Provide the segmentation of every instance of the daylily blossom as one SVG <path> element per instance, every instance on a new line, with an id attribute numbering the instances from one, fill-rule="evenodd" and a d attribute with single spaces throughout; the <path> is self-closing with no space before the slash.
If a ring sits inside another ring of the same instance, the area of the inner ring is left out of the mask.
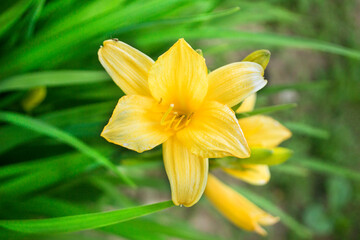
<path id="1" fill-rule="evenodd" d="M 281 143 L 291 137 L 291 132 L 276 120 L 270 117 L 262 115 L 257 115 L 239 119 L 239 123 L 243 131 L 245 137 L 250 148 L 254 149 L 257 148 L 262 148 L 273 149 Z M 268 166 L 260 164 L 243 164 L 241 169 L 232 169 L 224 168 L 225 171 L 235 177 L 252 184 L 259 185 L 266 184 L 270 178 L 270 172 Z M 241 106 L 237 109 L 237 113 L 253 111 L 256 100 L 256 93 L 244 100 Z M 278 154 L 282 154 L 280 150 Z"/>
<path id="2" fill-rule="evenodd" d="M 221 213 L 233 223 L 239 227 L 249 231 L 254 231 L 262 235 L 266 235 L 266 231 L 260 226 L 265 226 L 274 224 L 280 219 L 265 212 L 252 203 L 239 193 L 224 184 L 214 176 L 210 174 L 208 178 L 208 182 L 206 187 L 205 194 L 208 198 Z M 260 115 L 239 119 L 239 123 L 243 131 L 250 148 L 266 148 L 273 149 L 278 146 L 281 142 L 291 137 L 291 132 L 285 127 L 275 120 L 269 117 Z M 239 168 L 235 169 L 231 168 L 223 168 L 224 171 L 234 177 L 255 185 L 262 185 L 268 182 L 270 178 L 270 172 L 267 165 L 257 164 L 244 164 Z M 241 106 L 237 109 L 236 113 L 252 111 L 254 107 L 256 99 L 256 95 L 254 94 L 245 99 Z M 283 151 L 274 151 L 275 157 L 281 157 L 275 154 L 281 155 Z"/>
<path id="3" fill-rule="evenodd" d="M 207 186 L 205 192 L 206 196 L 219 211 L 228 219 L 234 224 L 239 227 L 249 231 L 254 231 L 262 235 L 267 235 L 266 231 L 260 226 L 265 226 L 274 224 L 279 221 L 279 217 L 274 217 L 262 210 L 247 199 L 239 193 L 223 183 L 213 175 L 209 173 Z"/>
<path id="4" fill-rule="evenodd" d="M 250 154 L 250 150 L 234 112 L 230 109 L 266 85 L 266 81 L 263 77 L 263 66 L 253 62 L 237 62 L 222 67 L 208 74 L 204 58 L 191 48 L 184 39 L 180 39 L 155 62 L 145 54 L 118 40 L 105 40 L 98 53 L 100 62 L 114 81 L 123 91 L 126 95 L 120 99 L 108 123 L 101 134 L 108 141 L 138 152 L 142 152 L 163 144 L 163 158 L 166 172 L 169 179 L 172 193 L 172 199 L 175 205 L 192 206 L 200 199 L 206 186 L 208 173 L 208 158 L 217 158 L 227 156 L 234 156 L 240 158 L 247 158 Z"/>

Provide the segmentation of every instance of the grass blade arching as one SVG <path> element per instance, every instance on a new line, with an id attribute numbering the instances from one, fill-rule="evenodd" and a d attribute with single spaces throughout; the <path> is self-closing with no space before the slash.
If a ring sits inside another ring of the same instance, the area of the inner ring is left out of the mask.
<path id="1" fill-rule="evenodd" d="M 17 113 L 5 112 L 0 112 L 0 120 L 4 121 L 26 128 L 37 132 L 56 139 L 69 145 L 73 147 L 81 152 L 85 155 L 91 158 L 100 163 L 118 175 L 122 179 L 131 186 L 135 186 L 133 182 L 127 177 L 114 165 L 104 156 L 97 151 L 86 144 L 80 140 L 65 132 L 53 126 L 39 120 L 22 115 Z"/>

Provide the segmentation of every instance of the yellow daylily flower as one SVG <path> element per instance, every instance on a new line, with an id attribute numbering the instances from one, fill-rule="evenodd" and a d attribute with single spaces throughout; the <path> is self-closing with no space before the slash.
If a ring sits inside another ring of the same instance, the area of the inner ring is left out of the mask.
<path id="1" fill-rule="evenodd" d="M 231 108 L 242 101 L 247 97 L 265 86 L 266 82 L 263 77 L 263 68 L 260 64 L 252 62 L 240 62 L 227 65 L 208 74 L 204 58 L 191 48 L 189 44 L 183 39 L 178 40 L 170 49 L 158 58 L 156 62 L 136 49 L 115 39 L 104 41 L 103 45 L 98 52 L 100 62 L 114 81 L 123 91 L 126 95 L 120 99 L 108 123 L 101 134 L 108 141 L 138 152 L 143 152 L 163 143 L 163 154 L 165 169 L 171 185 L 172 199 L 175 205 L 192 206 L 200 199 L 206 186 L 208 171 L 208 158 L 231 156 L 242 158 L 249 157 L 250 151 L 235 115 Z"/>
<path id="2" fill-rule="evenodd" d="M 205 194 L 215 207 L 228 219 L 237 226 L 246 230 L 254 231 L 262 235 L 266 235 L 266 231 L 260 226 L 272 225 L 279 221 L 279 217 L 274 217 L 259 208 L 244 197 L 220 181 L 213 175 L 209 174 Z M 291 132 L 275 120 L 269 117 L 260 115 L 244 118 L 238 120 L 250 148 L 266 148 L 273 149 L 275 155 L 284 152 L 281 148 L 275 148 L 283 141 L 291 137 Z M 238 168 L 234 169 L 230 168 L 221 168 L 227 173 L 234 177 L 255 185 L 262 185 L 267 183 L 270 178 L 270 172 L 267 165 L 257 164 L 243 164 Z M 265 69 L 269 61 L 270 56 L 270 52 L 266 50 L 259 50 L 249 55 L 244 60 L 257 62 Z M 236 112 L 238 113 L 252 111 L 256 102 L 256 94 L 254 93 L 244 100 Z"/>
<path id="3" fill-rule="evenodd" d="M 234 224 L 239 227 L 249 231 L 254 231 L 262 235 L 266 235 L 268 233 L 260 226 L 272 225 L 279 221 L 279 218 L 271 215 L 262 210 L 252 203 L 247 199 L 243 196 L 231 188 L 227 186 L 210 173 L 208 179 L 207 185 L 205 191 L 207 197 L 216 208 L 228 219 Z"/>

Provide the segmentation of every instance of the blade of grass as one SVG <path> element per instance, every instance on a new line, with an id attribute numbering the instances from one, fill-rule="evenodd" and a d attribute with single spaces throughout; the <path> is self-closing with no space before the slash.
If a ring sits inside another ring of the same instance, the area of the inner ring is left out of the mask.
<path id="1" fill-rule="evenodd" d="M 20 196 L 23 196 L 32 192 L 41 190 L 54 184 L 60 182 L 78 175 L 83 172 L 88 168 L 91 163 L 87 157 L 84 157 L 79 154 L 66 154 L 58 157 L 51 162 L 45 162 L 45 165 L 34 169 L 30 172 L 26 171 L 26 174 L 3 182 L 0 186 L 0 193 L 1 197 L 0 201 L 3 201 L 7 199 L 13 199 Z M 42 161 L 39 161 L 38 165 L 42 163 Z"/>
<path id="2" fill-rule="evenodd" d="M 64 160 L 62 159 L 73 159 L 73 154 L 63 154 L 63 155 L 48 157 L 50 158 L 45 158 L 33 161 L 29 161 L 8 165 L 7 165 L 0 167 L 0 178 L 2 178 L 20 174 L 30 172 L 34 172 L 37 170 L 46 169 L 50 169 L 59 164 Z"/>
<path id="3" fill-rule="evenodd" d="M 20 126 L 56 139 L 73 147 L 81 152 L 85 155 L 93 159 L 106 167 L 111 170 L 115 173 L 123 180 L 128 184 L 132 186 L 136 185 L 126 176 L 122 173 L 120 169 L 116 167 L 113 163 L 93 148 L 87 145 L 83 142 L 69 134 L 53 126 L 39 120 L 28 117 L 20 114 L 8 112 L 0 112 L 0 120 L 8 122 L 12 124 Z"/>
<path id="4" fill-rule="evenodd" d="M 16 101 L 17 101 L 22 98 L 25 94 L 24 92 L 18 92 L 5 96 L 7 97 L 3 97 L 0 101 L 0 109 L 2 109 L 6 107 Z"/>
<path id="5" fill-rule="evenodd" d="M 173 26 L 179 24 L 202 22 L 220 18 L 228 16 L 233 14 L 239 11 L 241 9 L 238 7 L 233 7 L 235 8 L 227 9 L 222 11 L 216 12 L 206 13 L 178 18 L 171 18 L 158 20 L 154 21 L 146 22 L 134 25 L 130 25 L 130 26 L 126 28 L 122 28 L 114 32 L 116 35 L 131 31 L 137 30 L 145 28 L 155 27 L 159 28 L 160 27 L 169 25 Z"/>
<path id="6" fill-rule="evenodd" d="M 185 223 L 179 219 L 165 224 L 159 222 L 152 218 L 138 218 L 129 221 L 101 228 L 99 230 L 109 233 L 128 238 L 133 240 L 132 235 L 136 233 L 136 239 L 158 239 L 157 237 L 153 238 L 153 233 L 157 233 L 154 235 L 161 237 L 167 236 L 166 239 L 170 236 L 182 239 L 205 240 L 218 240 L 218 237 L 201 232 L 195 229 L 190 225 Z M 83 213 L 88 211 L 76 205 L 62 200 L 46 197 L 37 197 L 29 200 L 20 202 L 13 201 L 6 203 L 12 206 L 16 205 L 19 211 L 34 213 L 42 215 L 54 217 L 70 215 L 75 215 Z M 180 227 L 179 224 L 183 224 Z"/>
<path id="7" fill-rule="evenodd" d="M 303 123 L 293 122 L 288 122 L 284 123 L 284 125 L 289 128 L 292 132 L 303 135 L 321 139 L 328 139 L 330 136 L 329 132 L 325 130 L 313 127 Z"/>
<path id="8" fill-rule="evenodd" d="M 92 39 L 106 35 L 117 29 L 148 20 L 155 19 L 158 15 L 162 15 L 171 9 L 175 7 L 185 0 L 166 1 L 154 0 L 150 0 L 145 2 L 139 1 L 134 1 L 127 5 L 119 11 L 115 11 L 90 20 L 83 24 L 79 24 L 60 35 L 58 34 L 42 36 L 33 40 L 32 42 L 19 47 L 4 58 L 1 59 L 3 63 L 7 65 L 6 69 L 0 63 L 0 69 L 1 75 L 6 76 L 10 75 L 16 72 L 22 72 L 43 66 L 47 61 L 62 61 L 67 53 L 77 51 L 79 55 L 83 55 L 85 52 L 77 50 L 83 45 L 86 44 Z"/>
<path id="9" fill-rule="evenodd" d="M 41 14 L 41 12 L 45 4 L 45 0 L 36 0 L 33 12 L 31 16 L 25 36 L 26 41 L 27 40 L 31 38 L 33 34 L 35 27 L 36 23 L 38 20 Z"/>
<path id="10" fill-rule="evenodd" d="M 266 114 L 278 111 L 281 111 L 291 109 L 296 107 L 298 105 L 294 103 L 290 103 L 292 104 L 286 104 L 270 106 L 268 107 L 258 108 L 252 111 L 240 113 L 236 113 L 237 118 L 243 118 L 252 116 L 260 114 Z"/>
<path id="11" fill-rule="evenodd" d="M 261 93 L 264 94 L 272 94 L 280 92 L 286 90 L 306 91 L 319 91 L 317 92 L 325 91 L 325 89 L 329 87 L 329 81 L 325 80 L 321 80 L 323 81 L 311 82 L 292 83 L 290 84 L 282 84 L 270 85 L 264 88 Z"/>
<path id="12" fill-rule="evenodd" d="M 151 32 L 151 34 L 144 34 L 141 39 L 137 39 L 138 44 L 151 45 L 156 43 L 169 41 L 178 38 L 183 37 L 187 39 L 220 39 L 237 40 L 254 43 L 258 43 L 275 46 L 298 48 L 316 50 L 340 55 L 356 59 L 360 59 L 360 51 L 344 47 L 334 44 L 317 40 L 295 37 L 284 36 L 268 33 L 258 33 L 248 32 L 211 27 L 200 29 L 195 30 L 197 31 L 191 31 L 188 29 L 166 29 L 166 32 Z"/>
<path id="13" fill-rule="evenodd" d="M 326 161 L 319 159 L 308 157 L 310 158 L 293 158 L 291 162 L 288 163 L 290 163 L 298 165 L 320 173 L 328 174 L 332 176 L 335 175 L 345 177 L 353 180 L 360 181 L 360 172 L 345 168 L 342 166 L 330 163 Z"/>
<path id="14" fill-rule="evenodd" d="M 97 71 L 75 70 L 60 70 L 62 71 L 39 72 L 20 75 L 8 78 L 0 82 L 0 92 L 8 91 L 13 90 L 18 90 L 29 89 L 34 87 L 43 86 L 49 87 L 86 84 L 98 82 L 111 81 L 110 77 L 103 71 Z"/>
<path id="15" fill-rule="evenodd" d="M 0 226 L 16 231 L 30 233 L 50 233 L 73 232 L 98 228 L 126 221 L 156 212 L 174 206 L 171 200 L 163 202 L 147 205 L 106 212 L 94 213 L 63 217 L 35 220 L 0 220 Z"/>
<path id="16" fill-rule="evenodd" d="M 106 118 L 111 112 L 111 111 L 116 104 L 116 102 L 111 101 L 109 102 L 105 102 L 87 105 L 53 112 L 40 116 L 39 119 L 46 122 L 48 124 L 54 125 L 58 127 L 63 127 L 66 125 L 75 124 L 79 122 L 84 123 L 91 121 L 100 121 Z M 9 150 L 19 145 L 27 142 L 40 136 L 41 134 L 37 132 L 26 130 L 17 126 L 3 126 L 0 131 L 0 142 L 3 144 L 0 144 L 0 154 Z"/>
<path id="17" fill-rule="evenodd" d="M 29 7 L 32 4 L 33 0 L 21 0 L 23 1 L 19 1 L 12 6 L 6 11 L 0 15 L 0 36 L 4 34 L 21 16 Z"/>

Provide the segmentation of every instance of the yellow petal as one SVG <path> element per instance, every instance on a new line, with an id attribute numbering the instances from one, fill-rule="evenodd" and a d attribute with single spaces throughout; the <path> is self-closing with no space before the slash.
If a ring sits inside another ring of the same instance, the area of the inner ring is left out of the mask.
<path id="1" fill-rule="evenodd" d="M 182 205 L 188 207 L 192 206 L 199 201 L 204 191 L 206 185 L 208 172 L 208 159 L 197 156 L 193 154 L 179 141 L 174 137 L 170 137 L 163 145 L 163 155 L 166 172 L 170 182 L 172 195 L 172 199 L 175 205 Z"/>
<path id="2" fill-rule="evenodd" d="M 160 121 L 162 116 L 161 109 L 159 109 L 159 105 L 151 98 L 135 95 L 128 95 L 130 96 L 125 96 L 120 99 L 108 123 L 100 135 L 110 142 L 114 143 L 135 151 L 140 152 L 151 149 L 167 140 L 172 134 L 170 131 L 165 131 L 163 126 L 160 125 Z"/>
<path id="3" fill-rule="evenodd" d="M 151 58 L 134 48 L 120 41 L 116 40 L 107 40 L 103 42 L 103 47 L 99 48 L 98 55 L 99 59 L 102 65 L 117 85 L 122 89 L 125 94 L 132 95 L 136 95 L 151 96 L 148 85 L 148 73 L 154 62 Z"/>
<path id="4" fill-rule="evenodd" d="M 243 164 L 241 169 L 223 168 L 223 170 L 234 177 L 242 180 L 255 185 L 263 185 L 267 183 L 270 179 L 270 173 L 269 169 L 267 165 L 255 164 Z"/>
<path id="5" fill-rule="evenodd" d="M 213 101 L 209 102 L 205 102 L 199 111 L 194 114 L 189 125 L 177 133 L 178 138 L 195 154 L 204 157 L 214 158 L 228 156 L 235 156 L 241 158 L 245 158 L 250 156 L 250 151 L 234 113 L 229 107 L 220 103 Z"/>
<path id="6" fill-rule="evenodd" d="M 256 93 L 253 94 L 246 98 L 244 100 L 241 104 L 239 108 L 236 111 L 236 113 L 240 113 L 252 111 L 254 109 L 256 101 Z"/>
<path id="7" fill-rule="evenodd" d="M 258 50 L 253 52 L 243 59 L 242 61 L 253 62 L 260 64 L 263 68 L 264 69 L 266 68 L 269 62 L 271 54 L 269 50 L 268 50 L 262 49 L 264 50 Z"/>
<path id="8" fill-rule="evenodd" d="M 222 67 L 212 72 L 208 75 L 209 87 L 208 91 L 207 100 L 214 100 L 222 103 L 232 107 L 240 102 L 250 95 L 256 92 L 265 86 L 267 82 L 263 77 L 264 70 L 261 65 L 251 62 L 237 62 Z"/>
<path id="9" fill-rule="evenodd" d="M 291 137 L 291 132 L 277 121 L 270 117 L 259 115 L 255 116 L 239 119 L 239 123 L 244 133 L 246 139 L 250 147 L 254 147 L 271 148 L 278 146 L 282 142 L 287 139 Z"/>
<path id="10" fill-rule="evenodd" d="M 208 179 L 207 185 L 205 190 L 205 194 L 215 207 L 228 219 L 234 224 L 239 227 L 249 231 L 255 231 L 262 235 L 266 235 L 266 231 L 260 225 L 271 225 L 276 223 L 279 219 L 278 217 L 274 217 L 259 208 L 244 197 L 240 194 L 220 181 L 213 175 L 209 174 Z"/>
<path id="11" fill-rule="evenodd" d="M 207 69 L 204 58 L 194 51 L 184 39 L 180 39 L 165 53 L 161 56 L 160 56 L 151 69 L 149 75 L 149 88 L 154 98 L 158 101 L 166 105 L 174 104 L 174 109 L 185 114 L 190 113 L 198 109 L 206 95 L 208 84 L 206 77 L 207 75 Z"/>

